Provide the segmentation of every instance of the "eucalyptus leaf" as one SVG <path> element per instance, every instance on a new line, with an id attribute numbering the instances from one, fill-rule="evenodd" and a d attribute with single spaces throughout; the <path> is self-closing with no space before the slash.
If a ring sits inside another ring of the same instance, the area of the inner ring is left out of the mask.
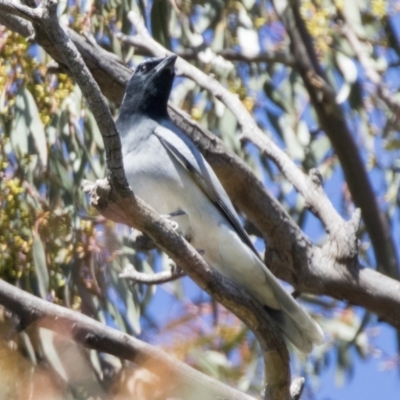
<path id="1" fill-rule="evenodd" d="M 196 32 L 193 32 L 191 28 L 189 19 L 185 16 L 181 16 L 182 22 L 182 32 L 185 38 L 188 42 L 190 47 L 196 48 L 201 46 L 202 45 L 204 41 L 202 35 Z"/>
<path id="2" fill-rule="evenodd" d="M 26 332 L 20 332 L 20 336 L 26 352 L 29 358 L 33 365 L 37 365 L 37 359 L 34 347 L 33 348 L 32 342 L 29 336 Z"/>
<path id="3" fill-rule="evenodd" d="M 113 270 L 112 275 L 114 284 L 119 294 L 125 303 L 126 307 L 126 315 L 122 316 L 125 317 L 129 323 L 125 325 L 128 328 L 132 327 L 135 334 L 138 335 L 141 333 L 140 318 L 140 306 L 133 299 L 132 294 L 127 285 L 127 281 L 116 276 L 116 274 Z"/>
<path id="4" fill-rule="evenodd" d="M 73 181 L 71 175 L 63 164 L 63 162 L 62 161 L 58 159 L 54 159 L 52 163 L 53 163 L 54 166 L 58 176 L 59 177 L 61 186 L 65 188 L 68 192 L 71 192 L 74 186 Z"/>
<path id="5" fill-rule="evenodd" d="M 168 29 L 169 13 L 170 7 L 169 2 L 162 0 L 153 0 L 153 4 L 151 10 L 151 29 L 154 39 L 168 49 L 170 49 L 170 42 Z"/>
<path id="6" fill-rule="evenodd" d="M 213 40 L 211 46 L 211 50 L 214 52 L 218 52 L 224 49 L 224 43 L 225 35 L 226 25 L 225 21 L 220 21 L 217 25 L 214 31 L 214 35 Z"/>
<path id="7" fill-rule="evenodd" d="M 209 3 L 205 3 L 202 7 L 202 12 L 200 16 L 194 22 L 194 28 L 197 33 L 202 33 L 208 28 L 209 28 L 215 16 L 216 11 L 214 7 Z"/>
<path id="8" fill-rule="evenodd" d="M 118 56 L 119 59 L 123 59 L 121 44 L 119 39 L 117 39 L 116 35 L 112 34 L 111 35 L 111 45 L 113 53 Z"/>
<path id="9" fill-rule="evenodd" d="M 332 147 L 330 140 L 324 135 L 321 135 L 316 139 L 311 142 L 311 151 L 313 154 L 318 164 L 324 157 L 325 157 L 327 153 Z"/>
<path id="10" fill-rule="evenodd" d="M 35 267 L 35 271 L 38 281 L 40 296 L 44 299 L 46 299 L 49 288 L 49 274 L 46 261 L 46 256 L 43 244 L 41 239 L 37 232 L 33 231 L 33 238 L 32 249 L 33 259 Z"/>
<path id="11" fill-rule="evenodd" d="M 286 115 L 279 119 L 279 122 L 283 136 L 284 141 L 286 145 L 288 154 L 293 160 L 303 161 L 305 156 L 304 150 L 296 135 L 292 126 L 292 122 L 290 118 Z"/>
<path id="12" fill-rule="evenodd" d="M 197 351 L 190 354 L 195 359 L 197 363 L 201 368 L 201 369 L 209 375 L 217 379 L 221 377 L 221 373 L 220 368 L 228 368 L 231 366 L 231 362 L 227 358 L 225 354 L 215 351 L 210 350 L 202 352 Z"/>
<path id="13" fill-rule="evenodd" d="M 15 95 L 15 114 L 12 125 L 11 132 L 11 145 L 17 156 L 21 157 L 22 156 L 28 154 L 28 139 L 30 131 L 30 114 L 26 104 L 22 89 Z"/>
<path id="14" fill-rule="evenodd" d="M 226 107 L 222 117 L 219 121 L 219 129 L 221 137 L 224 142 L 228 147 L 236 152 L 240 151 L 241 145 L 238 138 L 237 131 L 237 119 L 230 109 L 227 108 Z"/>
<path id="15" fill-rule="evenodd" d="M 102 136 L 93 115 L 90 111 L 91 110 L 87 110 L 86 115 L 85 123 L 85 127 L 88 131 L 93 142 L 97 147 L 100 151 L 104 150 L 104 144 Z"/>
<path id="16" fill-rule="evenodd" d="M 185 79 L 176 87 L 175 88 L 171 96 L 171 99 L 172 103 L 178 107 L 182 107 L 182 105 L 188 95 L 189 92 L 193 91 L 196 86 L 195 82 L 189 79 Z"/>
<path id="17" fill-rule="evenodd" d="M 356 34 L 361 38 L 365 38 L 365 32 L 362 21 L 361 14 L 361 9 L 360 0 L 355 0 L 351 1 L 343 1 L 343 11 L 349 24 L 350 24 L 351 28 L 355 30 Z"/>
<path id="18" fill-rule="evenodd" d="M 22 93 L 26 104 L 26 108 L 29 113 L 29 128 L 35 143 L 35 147 L 39 156 L 42 165 L 44 168 L 47 164 L 48 151 L 47 146 L 47 141 L 45 133 L 43 124 L 40 118 L 38 109 L 35 101 L 32 95 L 29 90 L 24 87 Z"/>
<path id="19" fill-rule="evenodd" d="M 98 379 L 93 365 L 86 349 L 76 343 L 68 338 L 67 334 L 62 336 L 57 333 L 44 328 L 40 328 L 39 333 L 42 349 L 47 360 L 52 367 L 63 380 L 74 388 L 84 390 L 87 394 L 93 398 L 104 398 L 105 394 L 104 390 Z"/>
<path id="20" fill-rule="evenodd" d="M 337 94 L 336 99 L 337 103 L 340 104 L 347 100 L 350 94 L 352 86 L 356 81 L 358 77 L 358 72 L 357 67 L 353 60 L 345 55 L 337 51 L 336 56 L 336 61 L 338 65 L 340 71 L 344 79 L 344 82 Z"/>

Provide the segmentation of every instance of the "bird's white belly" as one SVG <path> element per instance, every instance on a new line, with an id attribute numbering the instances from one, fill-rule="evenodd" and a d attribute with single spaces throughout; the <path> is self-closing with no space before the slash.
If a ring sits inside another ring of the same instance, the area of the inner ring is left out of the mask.
<path id="1" fill-rule="evenodd" d="M 135 194 L 141 198 L 161 215 L 168 215 L 177 211 L 182 211 L 186 214 L 170 218 L 178 224 L 178 230 L 197 250 L 202 252 L 204 259 L 214 268 L 243 287 L 250 289 L 261 300 L 267 300 L 267 304 L 279 308 L 273 293 L 262 288 L 265 278 L 260 262 L 247 245 L 244 244 L 228 221 L 193 181 L 188 172 L 177 162 L 169 157 L 162 145 L 157 157 L 158 163 L 148 163 L 139 153 L 132 157 L 124 157 L 124 163 L 128 181 Z"/>

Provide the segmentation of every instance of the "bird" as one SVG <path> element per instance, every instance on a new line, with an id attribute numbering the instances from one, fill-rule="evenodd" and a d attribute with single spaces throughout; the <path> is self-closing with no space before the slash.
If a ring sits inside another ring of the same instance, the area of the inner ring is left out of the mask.
<path id="1" fill-rule="evenodd" d="M 121 138 L 123 161 L 126 178 L 134 193 L 151 206 L 157 213 L 170 219 L 177 227 L 178 232 L 197 249 L 209 265 L 258 300 L 288 339 L 303 353 L 309 353 L 315 344 L 323 343 L 323 331 L 317 322 L 304 310 L 281 284 L 263 262 L 244 228 L 230 199 L 213 170 L 194 143 L 170 119 L 167 107 L 175 75 L 175 64 L 177 56 L 173 54 L 163 58 L 149 58 L 137 66 L 127 85 L 116 122 L 116 126 Z"/>

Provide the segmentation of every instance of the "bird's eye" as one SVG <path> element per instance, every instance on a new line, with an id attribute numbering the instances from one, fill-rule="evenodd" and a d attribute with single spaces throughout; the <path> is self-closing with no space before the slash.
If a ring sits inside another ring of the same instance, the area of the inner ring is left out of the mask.
<path id="1" fill-rule="evenodd" d="M 140 65 L 138 69 L 139 71 L 139 72 L 143 73 L 147 72 L 147 68 L 148 69 L 146 64 L 141 64 L 143 65 Z"/>

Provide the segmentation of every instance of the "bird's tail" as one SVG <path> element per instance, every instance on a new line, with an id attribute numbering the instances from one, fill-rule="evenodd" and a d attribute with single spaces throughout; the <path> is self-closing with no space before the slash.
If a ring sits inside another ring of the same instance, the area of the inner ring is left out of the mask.
<path id="1" fill-rule="evenodd" d="M 264 264 L 264 269 L 266 273 L 268 282 L 270 286 L 273 290 L 276 298 L 281 308 L 278 310 L 264 305 L 265 308 L 273 319 L 291 342 L 301 351 L 305 353 L 311 352 L 314 344 L 321 344 L 325 338 L 322 330 L 318 323 L 305 311 L 301 307 L 291 295 L 284 289 L 271 272 Z"/>
<path id="2" fill-rule="evenodd" d="M 310 316 L 306 316 L 310 321 L 306 321 L 306 326 L 299 324 L 299 318 L 293 319 L 291 315 L 282 310 L 276 310 L 264 305 L 265 309 L 290 341 L 294 344 L 296 348 L 302 352 L 307 354 L 311 352 L 314 344 L 321 344 L 323 340 L 323 335 L 320 327 Z M 307 326 L 311 322 L 311 327 Z M 300 320 L 301 324 L 303 321 Z"/>

